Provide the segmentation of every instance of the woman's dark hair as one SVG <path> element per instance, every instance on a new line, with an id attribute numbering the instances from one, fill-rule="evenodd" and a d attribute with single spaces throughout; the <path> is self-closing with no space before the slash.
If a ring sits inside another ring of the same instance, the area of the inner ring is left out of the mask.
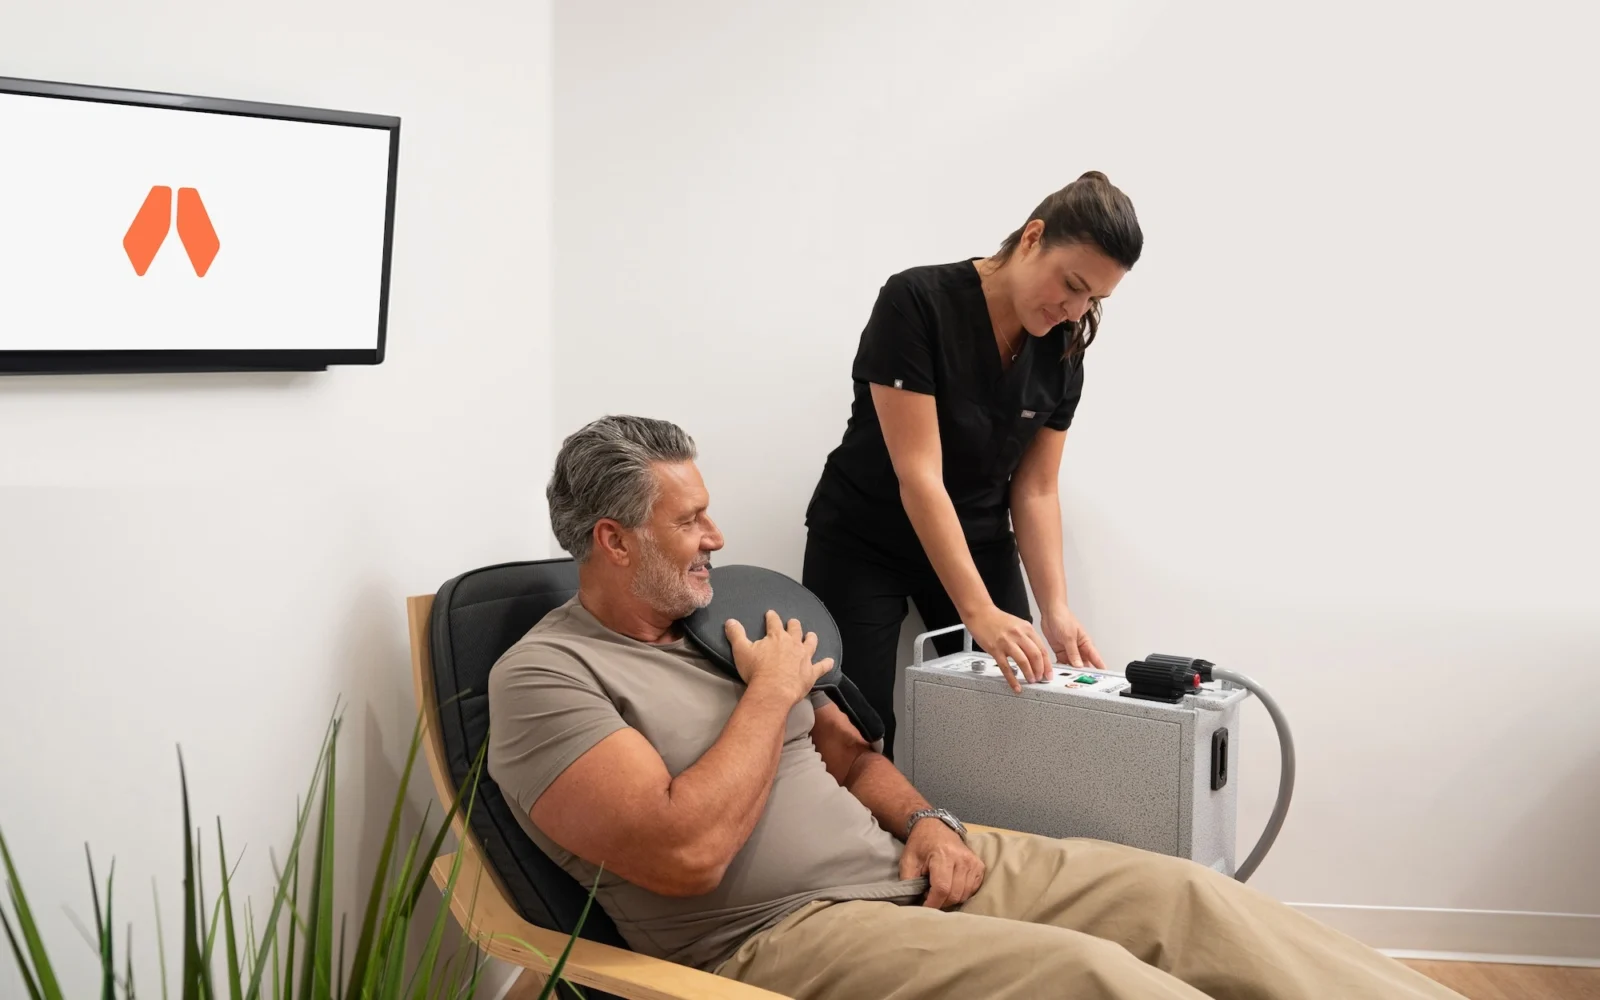
<path id="1" fill-rule="evenodd" d="M 1143 236 L 1131 200 L 1100 171 L 1090 171 L 1049 196 L 1031 213 L 1025 224 L 1007 237 L 993 259 L 1004 264 L 1017 249 L 1027 224 L 1039 219 L 1044 225 L 1040 246 L 1046 249 L 1064 245 L 1093 245 L 1126 270 L 1131 270 L 1142 253 Z M 1068 358 L 1080 355 L 1095 338 L 1101 318 L 1101 305 L 1096 300 L 1081 320 L 1075 324 L 1066 353 Z"/>

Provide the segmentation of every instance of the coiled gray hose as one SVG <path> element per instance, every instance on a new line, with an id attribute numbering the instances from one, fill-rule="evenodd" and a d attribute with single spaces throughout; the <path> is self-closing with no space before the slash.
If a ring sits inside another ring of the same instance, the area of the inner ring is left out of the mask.
<path id="1" fill-rule="evenodd" d="M 1236 880 L 1245 882 L 1254 872 L 1269 851 L 1283 824 L 1292 796 L 1295 777 L 1295 755 L 1293 741 L 1286 717 L 1270 694 L 1249 677 L 1220 667 L 1212 667 L 1211 674 L 1216 679 L 1223 680 L 1248 690 L 1261 701 L 1275 725 L 1281 754 L 1281 769 L 1277 800 L 1262 835 L 1250 853 L 1234 874 Z"/>

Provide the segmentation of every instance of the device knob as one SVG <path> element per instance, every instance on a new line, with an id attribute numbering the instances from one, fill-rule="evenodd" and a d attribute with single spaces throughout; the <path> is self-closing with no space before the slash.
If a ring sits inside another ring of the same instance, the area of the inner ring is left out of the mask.
<path id="1" fill-rule="evenodd" d="M 1202 682 L 1201 673 L 1189 664 L 1161 660 L 1154 662 L 1146 660 L 1129 662 L 1124 675 L 1131 685 L 1130 697 L 1177 702 L 1184 696 L 1199 689 Z"/>
<path id="2" fill-rule="evenodd" d="M 1199 673 L 1203 682 L 1209 682 L 1212 678 L 1212 671 L 1215 665 L 1210 661 L 1201 658 L 1180 656 L 1167 654 L 1153 654 L 1145 658 L 1143 662 L 1150 664 L 1162 664 L 1189 667 Z"/>

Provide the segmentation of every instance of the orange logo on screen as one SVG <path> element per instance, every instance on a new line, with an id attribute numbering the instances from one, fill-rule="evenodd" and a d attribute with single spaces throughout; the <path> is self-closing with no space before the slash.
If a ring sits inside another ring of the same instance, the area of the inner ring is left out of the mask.
<path id="1" fill-rule="evenodd" d="M 167 186 L 152 186 L 123 240 L 124 249 L 137 274 L 144 276 L 171 229 L 173 214 L 173 190 Z M 205 277 L 220 248 L 220 242 L 199 194 L 195 188 L 178 188 L 176 203 L 176 224 L 179 238 L 198 277 Z"/>

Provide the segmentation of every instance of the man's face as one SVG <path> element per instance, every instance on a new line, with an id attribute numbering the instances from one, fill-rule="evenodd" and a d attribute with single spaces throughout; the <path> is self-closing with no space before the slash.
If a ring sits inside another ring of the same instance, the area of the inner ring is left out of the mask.
<path id="1" fill-rule="evenodd" d="M 655 465 L 659 496 L 647 522 L 636 535 L 640 543 L 640 560 L 632 583 L 635 594 L 665 616 L 675 621 L 711 603 L 710 554 L 724 547 L 723 536 L 708 515 L 709 494 L 694 462 Z"/>

